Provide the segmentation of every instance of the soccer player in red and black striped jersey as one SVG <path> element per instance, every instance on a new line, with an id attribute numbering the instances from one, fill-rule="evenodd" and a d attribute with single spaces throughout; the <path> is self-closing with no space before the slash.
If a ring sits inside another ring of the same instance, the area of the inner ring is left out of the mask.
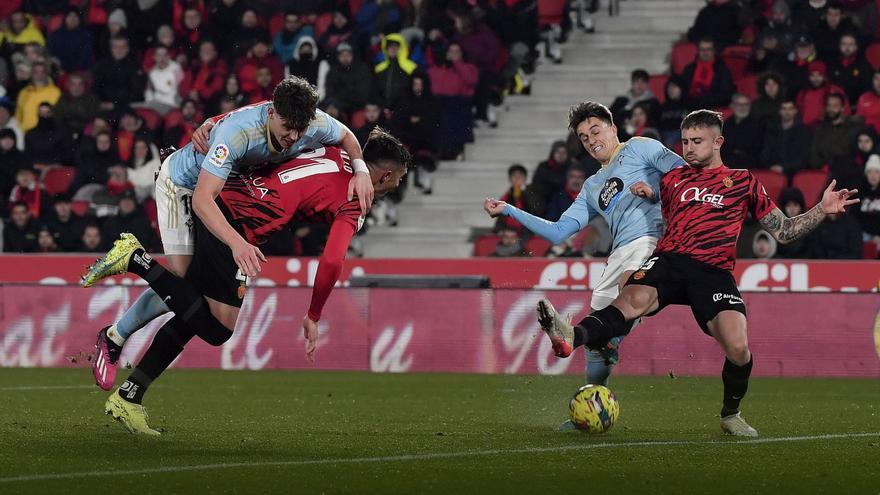
<path id="1" fill-rule="evenodd" d="M 666 229 L 653 254 L 629 279 L 618 297 L 606 308 L 592 313 L 575 326 L 559 315 L 547 300 L 538 302 L 538 319 L 551 341 L 557 356 L 566 357 L 578 346 L 601 347 L 614 337 L 624 335 L 629 327 L 627 323 L 640 317 L 654 314 L 671 304 L 689 305 L 700 328 L 717 341 L 726 354 L 722 375 L 724 393 L 720 427 L 725 433 L 740 436 L 757 436 L 757 431 L 746 423 L 739 414 L 739 404 L 746 393 L 753 360 L 748 347 L 746 309 L 731 272 L 735 263 L 735 246 L 744 221 L 750 213 L 779 242 L 788 243 L 807 235 L 828 215 L 843 213 L 846 207 L 858 203 L 855 190 L 834 190 L 834 181 L 826 188 L 821 202 L 804 214 L 789 218 L 774 204 L 759 181 L 747 170 L 728 169 L 721 161 L 720 150 L 724 141 L 721 114 L 707 110 L 698 110 L 689 114 L 681 124 L 684 157 L 689 166 L 672 169 L 662 178 L 659 192 L 644 183 L 633 185 L 632 191 L 651 200 L 659 196 Z"/>
<path id="2" fill-rule="evenodd" d="M 175 314 L 158 330 L 152 343 L 126 381 L 108 399 L 104 410 L 121 421 L 133 433 L 160 434 L 147 425 L 145 411 L 141 403 L 146 390 L 183 350 L 184 346 L 195 336 L 215 346 L 222 345 L 232 336 L 245 293 L 247 278 L 238 267 L 230 247 L 223 242 L 220 235 L 194 215 L 196 236 L 193 257 L 185 278 L 177 276 L 148 255 L 135 237 L 125 233 L 107 254 L 87 273 L 87 287 L 110 275 L 131 272 L 144 279 Z M 344 151 L 334 147 L 314 149 L 265 172 L 231 176 L 215 202 L 231 227 L 253 245 L 261 244 L 272 234 L 287 227 L 291 221 L 325 222 L 331 224 L 329 237 L 317 269 L 310 306 L 302 324 L 306 345 L 306 358 L 313 361 L 318 337 L 317 325 L 325 303 L 338 279 L 349 243 L 363 222 L 359 198 L 348 198 L 349 183 L 354 172 Z M 400 141 L 378 127 L 373 130 L 364 146 L 363 155 L 376 196 L 381 196 L 397 188 L 411 160 L 409 153 Z"/>

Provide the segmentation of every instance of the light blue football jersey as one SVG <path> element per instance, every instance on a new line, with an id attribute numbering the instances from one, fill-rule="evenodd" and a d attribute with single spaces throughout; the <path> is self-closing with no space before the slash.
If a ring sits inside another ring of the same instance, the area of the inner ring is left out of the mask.
<path id="1" fill-rule="evenodd" d="M 609 164 L 587 179 L 574 202 L 562 215 L 577 220 L 581 230 L 586 227 L 591 217 L 599 214 L 605 219 L 611 230 L 613 237 L 612 250 L 645 236 L 661 237 L 663 222 L 659 200 L 661 176 L 670 170 L 686 164 L 682 158 L 658 141 L 647 138 L 636 137 L 624 142 Z M 654 189 L 656 202 L 652 202 L 631 193 L 629 188 L 637 182 L 645 182 Z"/>
<path id="2" fill-rule="evenodd" d="M 195 151 L 191 142 L 173 154 L 169 159 L 170 168 L 169 174 L 175 185 L 189 189 L 194 189 L 199 175 L 202 169 L 224 180 L 241 165 L 257 165 L 265 163 L 281 163 L 295 157 L 307 149 L 315 149 L 328 145 L 338 144 L 344 136 L 345 128 L 339 121 L 319 110 L 302 137 L 289 148 L 278 150 L 273 146 L 269 137 L 268 120 L 268 110 L 273 103 L 268 101 L 243 107 L 229 113 L 216 125 L 211 129 L 208 156 L 203 155 Z"/>

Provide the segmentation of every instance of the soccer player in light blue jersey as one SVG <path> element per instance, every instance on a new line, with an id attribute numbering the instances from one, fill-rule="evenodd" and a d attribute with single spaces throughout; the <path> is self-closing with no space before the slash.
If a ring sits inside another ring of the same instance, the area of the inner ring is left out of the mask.
<path id="1" fill-rule="evenodd" d="M 276 86 L 272 100 L 243 107 L 208 121 L 199 129 L 191 142 L 165 159 L 158 172 L 155 191 L 159 228 L 168 267 L 178 276 L 185 276 L 192 257 L 194 242 L 192 214 L 196 214 L 209 230 L 230 248 L 243 282 L 260 272 L 260 263 L 267 261 L 258 247 L 250 244 L 230 225 L 215 202 L 230 173 L 246 166 L 272 166 L 328 145 L 338 146 L 349 154 L 355 173 L 349 185 L 349 196 L 357 195 L 363 215 L 368 211 L 373 198 L 372 182 L 358 140 L 348 128 L 317 108 L 318 95 L 314 87 L 302 78 L 289 76 Z M 165 303 L 153 290 L 146 290 L 116 323 L 102 329 L 98 335 L 93 373 L 96 382 L 103 390 L 111 390 L 115 380 L 117 361 L 125 341 L 135 332 L 157 317 L 169 311 Z M 223 305 L 207 299 L 212 310 L 223 311 Z M 235 322 L 231 315 L 217 316 L 221 322 Z"/>
<path id="2" fill-rule="evenodd" d="M 493 217 L 500 215 L 511 216 L 533 232 L 556 245 L 587 226 L 590 219 L 598 215 L 605 219 L 613 235 L 613 247 L 602 276 L 594 288 L 591 300 L 591 309 L 595 311 L 608 306 L 618 294 L 620 282 L 630 275 L 652 254 L 663 229 L 663 222 L 659 203 L 647 199 L 644 187 L 650 187 L 658 198 L 660 178 L 671 169 L 684 165 L 686 161 L 656 140 L 638 137 L 620 143 L 610 111 L 604 105 L 594 102 L 583 102 L 570 108 L 569 126 L 591 156 L 601 163 L 602 168 L 587 180 L 573 204 L 565 211 L 557 222 L 550 222 L 530 214 L 504 202 L 490 198 L 485 201 L 484 208 Z M 619 357 L 617 339 L 606 349 L 599 351 L 587 350 L 587 384 L 606 385 L 611 372 Z"/>

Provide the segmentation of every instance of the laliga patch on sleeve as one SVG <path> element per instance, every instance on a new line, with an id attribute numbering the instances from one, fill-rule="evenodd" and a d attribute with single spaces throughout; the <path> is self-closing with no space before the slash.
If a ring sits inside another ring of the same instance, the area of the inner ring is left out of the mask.
<path id="1" fill-rule="evenodd" d="M 225 161 L 229 154 L 228 147 L 224 144 L 217 144 L 214 148 L 210 154 L 209 162 L 218 167 L 222 167 Z"/>

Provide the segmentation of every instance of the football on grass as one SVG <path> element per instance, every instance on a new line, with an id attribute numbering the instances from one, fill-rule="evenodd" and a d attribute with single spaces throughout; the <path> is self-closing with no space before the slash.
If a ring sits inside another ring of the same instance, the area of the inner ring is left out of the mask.
<path id="1" fill-rule="evenodd" d="M 591 433 L 603 433 L 610 429 L 616 422 L 619 416 L 619 404 L 614 395 L 608 388 L 598 385 L 587 385 L 580 388 L 570 400 L 569 405 L 570 419 L 578 429 Z"/>

